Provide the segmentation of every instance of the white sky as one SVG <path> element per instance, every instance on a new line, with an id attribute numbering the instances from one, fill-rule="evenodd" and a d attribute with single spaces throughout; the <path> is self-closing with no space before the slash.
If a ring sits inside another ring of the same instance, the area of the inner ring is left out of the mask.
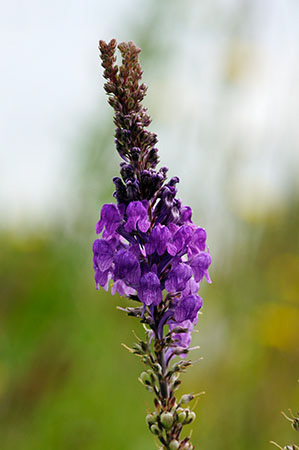
<path id="1" fill-rule="evenodd" d="M 56 0 L 46 1 L 34 0 L 20 1 L 12 0 L 1 5 L 0 24 L 0 99 L 0 212 L 4 221 L 19 219 L 25 214 L 41 215 L 54 208 L 65 189 L 64 180 L 65 158 L 80 129 L 93 113 L 100 99 L 105 102 L 100 87 L 101 71 L 97 47 L 99 38 L 108 39 L 121 34 L 121 19 L 126 15 L 127 1 L 117 0 L 117 13 L 115 13 L 116 3 L 91 0 L 77 1 Z M 130 1 L 130 6 L 134 11 L 134 5 L 138 2 Z"/>

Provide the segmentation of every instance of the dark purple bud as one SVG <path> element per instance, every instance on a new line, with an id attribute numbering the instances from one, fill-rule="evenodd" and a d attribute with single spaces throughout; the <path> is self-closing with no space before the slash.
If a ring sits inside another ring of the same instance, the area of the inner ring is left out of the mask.
<path id="1" fill-rule="evenodd" d="M 128 180 L 126 184 L 127 197 L 129 202 L 131 202 L 136 201 L 140 199 L 139 184 L 140 183 L 136 180 L 132 181 L 133 180 Z"/>
<path id="2" fill-rule="evenodd" d="M 143 170 L 140 174 L 140 190 L 142 198 L 147 199 L 151 199 L 158 191 L 162 185 L 164 179 L 162 174 L 158 172 L 158 173 L 155 172 L 151 170 Z"/>
<path id="3" fill-rule="evenodd" d="M 130 158 L 133 166 L 136 168 L 138 167 L 138 163 L 140 154 L 140 148 L 136 147 L 133 147 L 130 151 Z"/>
<path id="4" fill-rule="evenodd" d="M 178 181 L 178 177 L 173 177 L 169 183 L 164 186 L 161 190 L 161 198 L 156 207 L 154 213 L 156 218 L 159 223 L 167 225 L 174 222 L 174 223 L 179 222 L 180 216 L 180 210 L 181 204 L 179 200 L 175 199 L 176 191 L 175 185 Z"/>
<path id="5" fill-rule="evenodd" d="M 129 180 L 134 180 L 134 169 L 131 164 L 121 163 L 121 170 L 120 172 L 122 177 L 124 181 L 125 182 L 127 182 Z"/>
<path id="6" fill-rule="evenodd" d="M 162 300 L 162 293 L 161 288 L 160 281 L 156 274 L 152 272 L 148 272 L 141 277 L 139 286 L 137 290 L 139 298 L 145 305 L 158 305 Z"/>
<path id="7" fill-rule="evenodd" d="M 157 148 L 152 148 L 148 153 L 145 158 L 145 167 L 151 168 L 154 169 L 157 165 L 159 161 L 158 150 Z M 154 143 L 156 143 L 155 141 Z"/>
<path id="8" fill-rule="evenodd" d="M 127 196 L 127 192 L 126 187 L 122 181 L 119 177 L 114 177 L 113 180 L 116 189 L 113 195 L 117 200 L 118 204 L 125 203 L 123 204 L 127 203 L 128 199 Z"/>
<path id="9" fill-rule="evenodd" d="M 169 186 L 173 187 L 177 184 L 178 184 L 180 180 L 179 181 L 179 177 L 175 176 L 174 178 L 173 176 L 167 184 Z"/>

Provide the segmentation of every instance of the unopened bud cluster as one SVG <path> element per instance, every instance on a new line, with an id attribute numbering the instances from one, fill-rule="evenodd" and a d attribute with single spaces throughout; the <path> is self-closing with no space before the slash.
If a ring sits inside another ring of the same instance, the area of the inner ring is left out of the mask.
<path id="1" fill-rule="evenodd" d="M 190 424 L 195 420 L 196 416 L 194 412 L 188 408 L 188 409 L 179 408 L 174 408 L 170 411 L 162 412 L 158 413 L 156 412 L 146 415 L 146 421 L 151 432 L 159 437 L 161 442 L 165 441 L 167 443 L 169 450 L 176 449 L 192 449 L 194 448 L 188 438 L 180 440 L 179 436 L 181 432 L 184 425 Z M 171 438 L 171 439 L 167 436 L 171 434 Z M 177 437 L 173 439 L 172 437 Z"/>

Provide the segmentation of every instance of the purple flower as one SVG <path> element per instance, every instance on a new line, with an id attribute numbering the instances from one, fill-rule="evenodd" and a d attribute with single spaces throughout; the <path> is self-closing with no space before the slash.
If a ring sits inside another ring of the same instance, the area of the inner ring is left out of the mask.
<path id="1" fill-rule="evenodd" d="M 158 305 L 162 300 L 162 293 L 161 288 L 160 281 L 156 274 L 152 272 L 148 272 L 141 277 L 139 286 L 137 291 L 140 300 L 146 305 Z"/>
<path id="2" fill-rule="evenodd" d="M 191 333 L 193 330 L 193 324 L 190 320 L 186 320 L 180 323 L 179 323 L 172 321 L 169 323 L 169 327 L 170 331 L 179 326 L 188 330 L 184 333 L 180 333 L 174 334 L 172 336 L 173 338 L 176 342 L 177 346 L 184 348 L 188 348 L 190 344 L 191 340 Z"/>
<path id="3" fill-rule="evenodd" d="M 104 204 L 101 210 L 101 217 L 96 226 L 96 234 L 100 234 L 105 226 L 105 230 L 103 236 L 107 237 L 111 236 L 122 222 L 122 218 L 118 209 L 115 204 Z"/>
<path id="4" fill-rule="evenodd" d="M 183 206 L 182 208 L 181 206 L 180 215 L 181 220 L 183 223 L 190 222 L 191 222 L 192 213 L 192 209 L 188 206 Z"/>
<path id="5" fill-rule="evenodd" d="M 136 290 L 128 286 L 121 280 L 117 280 L 117 282 L 116 280 L 111 288 L 111 294 L 114 295 L 116 291 L 117 292 L 122 296 L 128 296 L 136 294 Z"/>
<path id="6" fill-rule="evenodd" d="M 202 299 L 198 294 L 194 294 L 186 297 L 181 298 L 177 304 L 174 311 L 174 318 L 176 322 L 182 322 L 186 320 L 193 322 L 197 319 L 197 315 L 199 310 L 202 306 Z"/>
<path id="7" fill-rule="evenodd" d="M 149 237 L 149 241 L 145 244 L 146 255 L 151 255 L 155 252 L 157 252 L 159 256 L 162 256 L 166 250 L 167 245 L 171 237 L 171 234 L 167 227 L 163 225 L 157 224 L 153 229 Z"/>
<path id="8" fill-rule="evenodd" d="M 108 282 L 111 277 L 111 273 L 107 270 L 103 272 L 100 270 L 96 268 L 95 269 L 95 275 L 94 275 L 96 283 L 96 288 L 99 289 L 99 285 L 105 289 L 107 292 L 108 288 Z"/>
<path id="9" fill-rule="evenodd" d="M 114 272 L 114 279 L 117 280 L 119 279 L 125 282 L 134 286 L 138 284 L 141 273 L 140 266 L 137 257 L 127 250 L 121 250 L 116 253 L 114 260 L 115 265 Z"/>
<path id="10" fill-rule="evenodd" d="M 171 245 L 175 248 L 175 252 L 171 253 L 169 249 L 168 250 L 169 253 L 173 255 L 180 253 L 181 255 L 187 253 L 188 245 L 192 238 L 192 228 L 188 225 L 183 225 L 175 230 L 172 241 Z"/>
<path id="11" fill-rule="evenodd" d="M 195 281 L 193 277 L 187 281 L 185 289 L 182 291 L 182 295 L 184 296 L 188 296 L 190 294 L 194 294 L 198 292 L 199 288 L 199 283 Z"/>
<path id="12" fill-rule="evenodd" d="M 193 233 L 192 239 L 192 243 L 198 250 L 203 251 L 205 250 L 206 246 L 206 233 L 205 229 L 198 227 L 197 226 Z"/>
<path id="13" fill-rule="evenodd" d="M 134 231 L 132 230 L 137 230 L 137 225 L 140 232 L 145 232 L 149 229 L 150 225 L 148 218 L 148 203 L 147 199 L 142 201 L 134 201 L 129 204 L 126 211 L 127 217 L 127 222 L 125 225 L 125 230 L 129 232 Z"/>
<path id="14" fill-rule="evenodd" d="M 170 272 L 165 282 L 165 289 L 169 292 L 175 292 L 185 290 L 187 281 L 191 278 L 192 274 L 192 270 L 189 265 L 188 265 L 184 263 L 180 263 L 172 270 Z"/>
<path id="15" fill-rule="evenodd" d="M 96 239 L 93 245 L 94 259 L 94 263 L 97 268 L 101 271 L 103 272 L 110 268 L 113 261 L 114 254 L 114 250 L 110 244 L 109 243 L 109 242 L 103 239 Z"/>
<path id="16" fill-rule="evenodd" d="M 190 263 L 191 268 L 192 267 L 194 275 L 194 278 L 196 282 L 200 282 L 205 275 L 207 280 L 206 281 L 211 282 L 208 272 L 208 269 L 211 263 L 211 258 L 209 253 L 204 252 L 200 252 Z"/>

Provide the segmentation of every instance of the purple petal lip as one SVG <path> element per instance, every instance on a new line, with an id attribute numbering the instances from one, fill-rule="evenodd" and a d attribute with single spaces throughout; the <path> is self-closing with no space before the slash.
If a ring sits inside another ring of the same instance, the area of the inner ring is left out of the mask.
<path id="1" fill-rule="evenodd" d="M 135 286 L 139 281 L 141 273 L 140 266 L 137 257 L 128 250 L 121 250 L 116 253 L 114 260 L 115 265 L 114 272 L 114 279 L 116 280 L 120 279 L 133 286 Z"/>
<path id="2" fill-rule="evenodd" d="M 97 290 L 99 287 L 99 285 L 105 289 L 106 291 L 108 287 L 109 275 L 109 270 L 103 272 L 98 269 L 95 269 L 95 278 Z"/>
<path id="3" fill-rule="evenodd" d="M 93 247 L 94 255 L 94 261 L 97 268 L 99 269 L 103 272 L 109 269 L 110 268 L 113 261 L 114 253 L 112 246 L 106 241 L 102 239 L 97 239 L 94 243 Z"/>
<path id="4" fill-rule="evenodd" d="M 192 266 L 195 281 L 199 283 L 206 274 L 206 276 L 209 282 L 208 269 L 211 263 L 211 257 L 209 253 L 204 252 L 200 252 L 190 263 L 191 268 Z"/>
<path id="5" fill-rule="evenodd" d="M 187 281 L 191 278 L 192 274 L 192 270 L 189 265 L 188 265 L 184 263 L 180 263 L 172 270 L 170 272 L 165 282 L 165 289 L 169 292 L 175 292 L 184 290 L 186 286 Z"/>
<path id="6" fill-rule="evenodd" d="M 147 232 L 150 226 L 150 223 L 148 219 L 148 200 L 142 201 L 134 201 L 129 204 L 126 211 L 127 217 L 127 222 L 125 225 L 125 230 L 129 232 L 136 230 L 138 225 L 138 229 L 142 232 Z"/>
<path id="7" fill-rule="evenodd" d="M 171 234 L 167 227 L 163 225 L 157 224 L 153 229 L 150 234 L 148 242 L 145 244 L 145 248 L 147 255 L 152 255 L 155 251 L 160 256 L 161 256 L 165 253 L 167 246 L 168 243 L 171 238 Z"/>
<path id="8" fill-rule="evenodd" d="M 156 274 L 152 272 L 148 272 L 141 277 L 139 285 L 137 292 L 140 299 L 145 305 L 158 305 L 162 300 L 162 293 L 159 279 Z"/>
<path id="9" fill-rule="evenodd" d="M 136 290 L 128 286 L 121 280 L 117 280 L 117 282 L 116 280 L 111 288 L 111 294 L 114 295 L 116 291 L 117 293 L 118 291 L 119 295 L 124 296 L 134 295 L 136 294 Z"/>
<path id="10" fill-rule="evenodd" d="M 114 204 L 104 204 L 101 210 L 101 214 L 100 215 L 101 217 L 96 226 L 96 234 L 100 234 L 104 228 L 105 226 L 105 230 L 106 236 L 108 236 L 114 233 L 119 225 L 121 224 L 122 220 L 120 213 L 116 205 Z"/>
<path id="11" fill-rule="evenodd" d="M 193 294 L 186 297 L 183 297 L 179 302 L 175 309 L 174 313 L 174 317 L 175 321 L 180 322 L 182 322 L 186 320 L 191 320 L 189 321 L 194 322 L 196 320 L 199 309 L 202 307 L 202 299 L 199 295 L 195 294 Z"/>

